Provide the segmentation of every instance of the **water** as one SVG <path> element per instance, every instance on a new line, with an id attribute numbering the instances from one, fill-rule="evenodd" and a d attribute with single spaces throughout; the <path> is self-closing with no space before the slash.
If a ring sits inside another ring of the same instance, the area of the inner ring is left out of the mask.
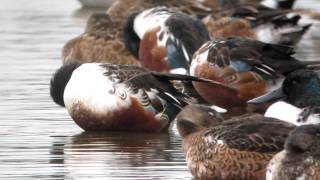
<path id="1" fill-rule="evenodd" d="M 0 130 L 0 178 L 9 179 L 132 179 L 190 179 L 191 176 L 187 169 L 181 149 L 181 141 L 175 130 L 169 130 L 169 133 L 153 134 L 99 133 L 87 133 L 80 129 L 70 118 L 65 109 L 54 104 L 49 96 L 49 81 L 53 72 L 61 65 L 61 49 L 66 41 L 82 33 L 87 16 L 92 11 L 80 9 L 80 5 L 74 0 L 55 1 L 47 0 L 2 0 L 0 7 Z M 297 49 L 297 57 L 307 60 L 315 60 L 320 56 L 319 31 L 319 26 L 317 22 Z M 306 6 L 319 1 L 304 1 L 299 6 Z"/>

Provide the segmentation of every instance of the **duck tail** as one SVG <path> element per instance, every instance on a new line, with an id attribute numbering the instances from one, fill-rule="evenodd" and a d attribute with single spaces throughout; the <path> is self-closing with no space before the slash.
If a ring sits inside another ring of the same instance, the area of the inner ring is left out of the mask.
<path id="1" fill-rule="evenodd" d="M 303 25 L 299 24 L 299 19 L 300 21 L 301 17 L 300 15 L 294 15 L 293 17 L 289 17 L 285 16 L 278 18 L 272 21 L 272 22 L 277 30 L 281 35 L 280 44 L 289 45 L 294 45 L 298 43 L 306 32 L 309 30 L 312 25 L 313 24 L 307 24 Z"/>
<path id="2" fill-rule="evenodd" d="M 174 82 L 175 87 L 171 87 L 174 89 L 171 89 L 170 93 L 175 97 L 184 103 L 184 105 L 191 104 L 200 103 L 205 103 L 206 101 L 201 98 L 201 97 L 196 91 L 192 85 L 191 82 L 198 82 L 207 83 L 214 86 L 219 86 L 219 87 L 224 86 L 226 86 L 218 82 L 211 80 L 197 77 L 188 75 L 177 74 L 173 74 L 156 72 L 152 72 L 152 75 L 158 79 L 160 81 L 165 81 L 163 82 L 170 81 L 177 81 L 179 82 Z M 180 88 L 177 89 L 177 85 L 178 86 L 182 87 L 182 89 Z M 181 99 L 178 98 L 182 97 L 181 98 Z"/>

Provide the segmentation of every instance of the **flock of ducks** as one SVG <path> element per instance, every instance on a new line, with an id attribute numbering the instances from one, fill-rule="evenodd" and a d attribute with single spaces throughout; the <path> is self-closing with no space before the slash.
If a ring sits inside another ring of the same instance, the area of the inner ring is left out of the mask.
<path id="1" fill-rule="evenodd" d="M 294 58 L 294 47 L 312 25 L 301 22 L 301 12 L 292 8 L 294 0 L 263 1 L 262 3 L 252 2 L 248 4 L 234 0 L 224 1 L 216 0 L 116 0 L 105 13 L 92 15 L 88 20 L 84 33 L 66 43 L 62 51 L 63 64 L 53 75 L 50 86 L 50 93 L 54 102 L 66 108 L 76 124 L 86 131 L 120 131 L 153 132 L 164 131 L 174 122 L 182 139 L 182 149 L 185 155 L 187 164 L 194 179 L 271 179 L 275 180 L 296 179 L 320 179 L 320 120 L 318 115 L 320 102 L 320 79 L 317 71 L 320 67 L 320 61 L 302 61 Z"/>

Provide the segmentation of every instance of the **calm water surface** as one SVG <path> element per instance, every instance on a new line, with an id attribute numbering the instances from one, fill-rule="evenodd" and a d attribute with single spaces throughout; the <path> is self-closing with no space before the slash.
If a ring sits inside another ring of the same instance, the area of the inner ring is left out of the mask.
<path id="1" fill-rule="evenodd" d="M 82 10 L 76 0 L 62 0 L 58 1 L 46 0 L 2 0 L 0 7 L 0 123 L 0 178 L 9 179 L 136 179 L 191 179 L 180 149 L 181 141 L 175 130 L 169 130 L 169 133 L 155 134 L 97 133 L 87 133 L 80 129 L 70 118 L 65 109 L 54 104 L 49 97 L 49 81 L 52 74 L 61 64 L 61 48 L 66 41 L 82 33 L 85 22 L 90 10 Z M 320 42 L 319 24 L 315 22 L 314 26 L 297 49 L 297 57 L 307 60 L 314 60 L 319 58 Z M 319 1 L 302 1 L 299 6 L 311 6 L 311 3 L 318 3 L 314 6 L 320 10 Z"/>

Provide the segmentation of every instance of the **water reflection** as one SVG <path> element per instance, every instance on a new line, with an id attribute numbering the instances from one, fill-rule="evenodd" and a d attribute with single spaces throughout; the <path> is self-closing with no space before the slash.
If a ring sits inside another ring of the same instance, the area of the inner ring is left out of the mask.
<path id="1" fill-rule="evenodd" d="M 190 178 L 184 160 L 183 155 L 180 150 L 181 143 L 179 138 L 172 132 L 154 133 L 132 133 L 114 132 L 110 133 L 96 132 L 84 132 L 71 137 L 58 137 L 54 138 L 50 152 L 51 156 L 50 163 L 56 166 L 62 166 L 67 173 L 67 177 L 77 178 L 88 178 L 92 176 L 99 177 L 130 178 L 134 179 L 145 178 Z M 59 173 L 53 177 L 61 176 L 63 174 Z"/>

